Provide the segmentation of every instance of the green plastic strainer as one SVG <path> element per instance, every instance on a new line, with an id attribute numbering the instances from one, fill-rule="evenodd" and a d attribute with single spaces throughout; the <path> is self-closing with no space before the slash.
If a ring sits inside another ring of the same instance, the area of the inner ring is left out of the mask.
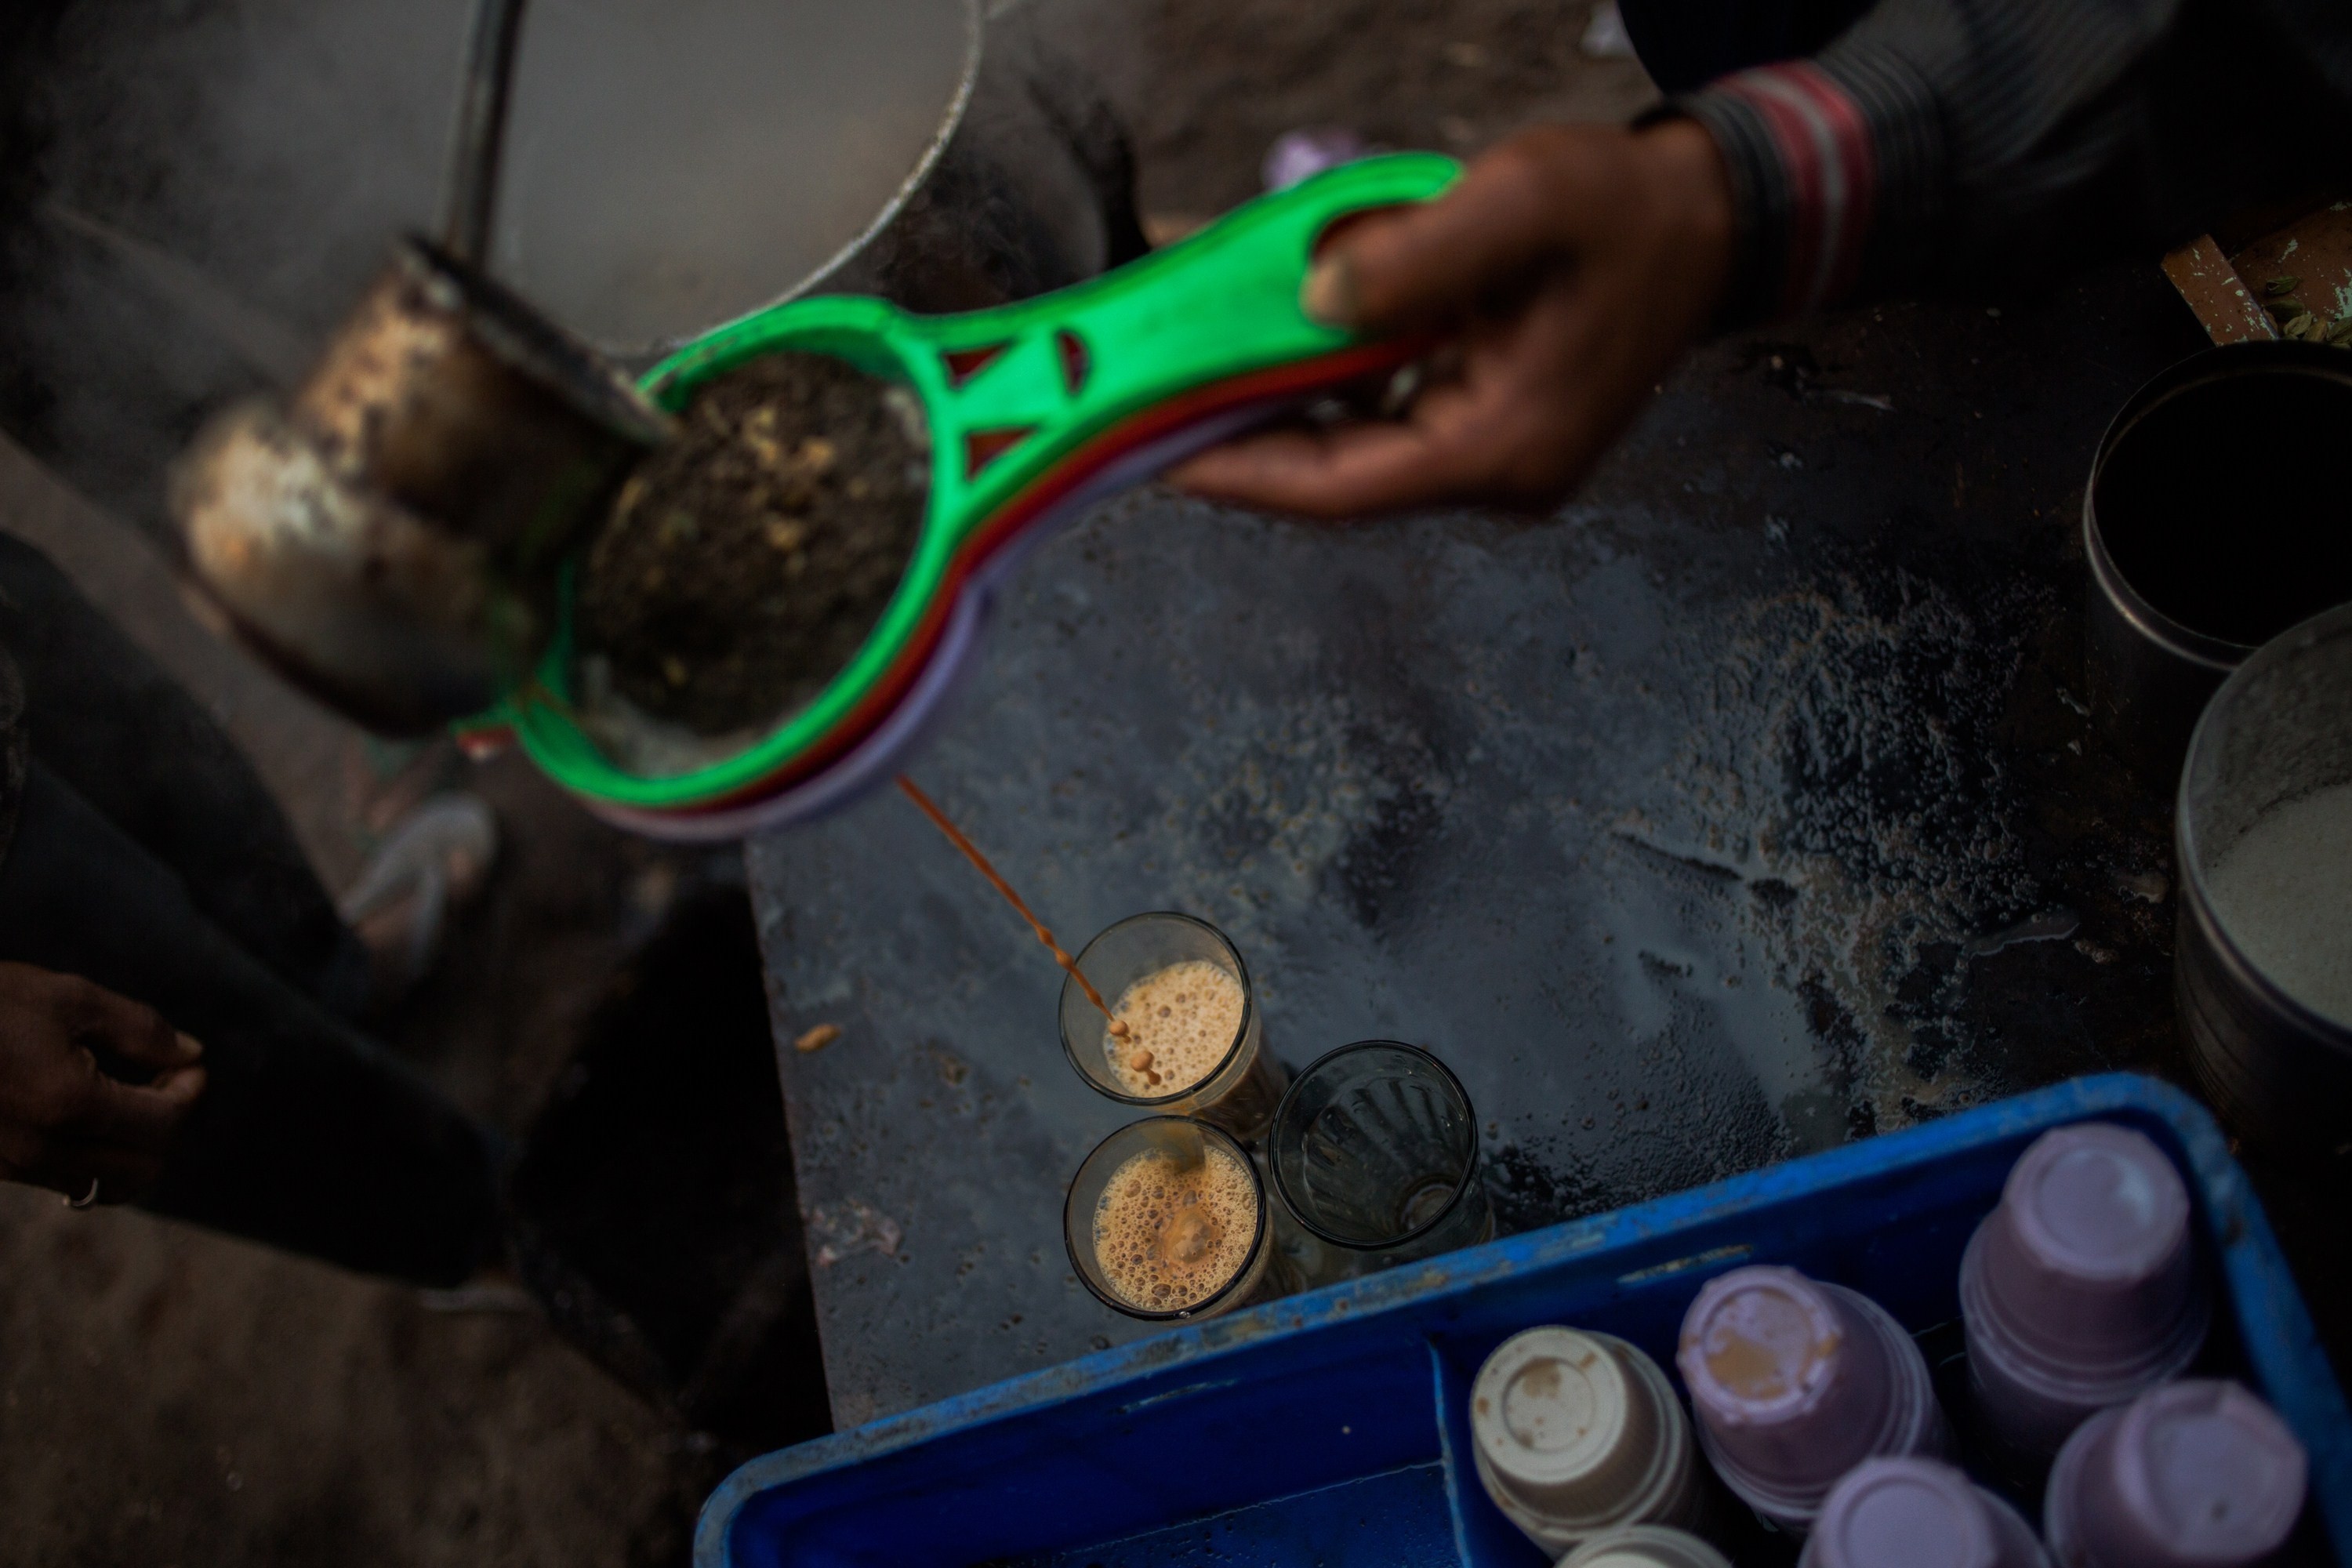
<path id="1" fill-rule="evenodd" d="M 1414 344 L 1364 341 L 1307 319 L 1297 296 L 1316 244 L 1339 219 L 1435 195 L 1460 174 L 1454 161 L 1432 154 L 1391 154 L 1345 165 L 1241 207 L 1192 237 L 1096 279 L 1029 300 L 972 313 L 923 318 L 865 297 L 818 297 L 787 302 L 696 341 L 647 373 L 645 389 L 666 408 L 680 409 L 701 384 L 757 356 L 782 350 L 829 353 L 915 390 L 928 419 L 933 463 L 927 516 L 908 572 L 864 647 L 814 700 L 739 753 L 688 773 L 647 777 L 618 766 L 572 721 L 569 618 L 530 686 L 511 695 L 484 723 L 509 727 L 539 766 L 606 817 L 664 837 L 716 837 L 815 814 L 897 772 L 973 652 L 992 576 L 1045 524 L 1278 408 L 1405 362 Z"/>

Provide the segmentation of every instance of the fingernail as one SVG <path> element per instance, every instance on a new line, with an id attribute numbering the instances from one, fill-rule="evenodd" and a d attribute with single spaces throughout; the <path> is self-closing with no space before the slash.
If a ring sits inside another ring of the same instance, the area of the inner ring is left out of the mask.
<path id="1" fill-rule="evenodd" d="M 1300 290 L 1300 308 L 1309 319 L 1322 325 L 1343 328 L 1356 324 L 1358 300 L 1352 269 L 1342 257 L 1318 261 L 1310 270 Z"/>
<path id="2" fill-rule="evenodd" d="M 203 1057 L 203 1048 L 200 1043 L 185 1033 L 174 1033 L 181 1058 L 185 1061 L 194 1062 Z"/>

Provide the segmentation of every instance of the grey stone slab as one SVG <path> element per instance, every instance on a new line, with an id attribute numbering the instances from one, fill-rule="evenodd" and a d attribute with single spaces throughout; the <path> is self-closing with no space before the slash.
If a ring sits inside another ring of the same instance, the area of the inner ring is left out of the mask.
<path id="1" fill-rule="evenodd" d="M 1366 1036 L 1423 1043 L 1460 1072 L 1484 1122 L 1486 1177 L 1506 1228 L 1521 1228 L 1679 1189 L 2084 1069 L 2170 1064 L 2162 802 L 2126 781 L 2076 711 L 2078 488 L 2104 418 L 2140 379 L 2197 342 L 2159 283 L 2133 273 L 2006 318 L 1959 306 L 1864 312 L 1789 342 L 1715 347 L 1687 366 L 1579 501 L 1541 523 L 1467 512 L 1338 530 L 1271 521 L 1148 491 L 1107 505 L 1040 550 L 1001 603 L 983 667 L 943 735 L 912 770 L 1071 945 L 1138 910 L 1189 910 L 1231 934 L 1257 978 L 1271 1049 L 1293 1065 Z M 818 1054 L 780 1051 L 836 1419 L 857 1423 L 1137 1336 L 1076 1283 L 1061 1249 L 1062 1187 L 1087 1149 L 1125 1117 L 1079 1082 L 1056 1043 L 1057 971 L 1009 910 L 894 791 L 817 826 L 758 840 L 749 849 L 781 1042 L 822 1021 L 846 1032 Z"/>

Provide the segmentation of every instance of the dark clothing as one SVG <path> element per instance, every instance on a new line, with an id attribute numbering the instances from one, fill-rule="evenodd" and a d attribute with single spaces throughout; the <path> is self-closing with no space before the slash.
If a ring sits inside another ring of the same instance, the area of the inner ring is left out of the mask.
<path id="1" fill-rule="evenodd" d="M 1836 37 L 1869 8 L 1870 0 L 1620 0 L 1622 17 L 1645 71 L 1661 90 L 1670 95 L 1688 94 L 1727 74 L 1748 67 L 1811 56 Z"/>
<path id="2" fill-rule="evenodd" d="M 2111 255 L 2159 252 L 2257 203 L 2326 194 L 2352 172 L 2352 10 L 2329 0 L 1885 0 L 1866 9 L 1823 0 L 1624 0 L 1628 30 L 1669 89 L 1685 89 L 1712 73 L 1731 72 L 1671 104 L 1706 125 L 1724 151 L 1740 220 L 1741 251 L 1725 325 L 1776 319 L 1858 297 L 2007 289 Z"/>
<path id="3" fill-rule="evenodd" d="M 0 643 L 15 652 L 23 680 L 23 717 L 12 734 L 30 753 L 13 840 L 0 862 L 0 957 L 78 975 L 150 1005 L 204 1045 L 207 1088 L 177 1132 L 151 1209 L 352 1267 L 434 1283 L 456 1283 L 495 1255 L 500 1240 L 496 1139 L 344 1021 L 364 996 L 365 959 L 249 764 L 194 702 L 103 619 L 37 551 L 0 535 Z"/>
<path id="4" fill-rule="evenodd" d="M 195 700 L 84 599 L 63 573 L 30 545 L 0 534 L 0 643 L 22 674 L 24 718 L 11 734 L 104 818 L 179 877 L 201 914 L 258 962 L 339 1013 L 354 1016 L 366 1001 L 367 955 L 341 921 L 279 810 L 244 755 Z"/>

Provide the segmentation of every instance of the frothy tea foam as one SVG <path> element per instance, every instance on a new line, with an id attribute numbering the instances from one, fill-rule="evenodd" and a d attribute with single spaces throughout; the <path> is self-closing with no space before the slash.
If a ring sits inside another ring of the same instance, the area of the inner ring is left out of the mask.
<path id="1" fill-rule="evenodd" d="M 1149 1311 L 1179 1311 L 1208 1299 L 1232 1280 L 1248 1261 L 1259 1221 L 1257 1188 L 1240 1160 L 1222 1146 L 1209 1142 L 1202 1162 L 1188 1166 L 1167 1151 L 1145 1150 L 1129 1158 L 1114 1173 L 1098 1201 L 1092 1231 L 1097 1260 L 1109 1288 L 1128 1303 Z"/>
<path id="2" fill-rule="evenodd" d="M 2352 912 L 2347 912 L 2347 889 L 2352 888 L 2352 784 L 2337 784 L 2276 807 L 2260 818 L 2221 858 L 2208 878 L 2212 901 L 2230 934 L 2248 957 L 2297 1000 L 2338 1023 L 2352 1025 Z"/>
<path id="3" fill-rule="evenodd" d="M 1211 961 L 1189 959 L 1136 980 L 1121 995 L 1112 1013 L 1130 1027 L 1124 1041 L 1106 1032 L 1104 1045 L 1108 1060 L 1123 1091 L 1143 1099 L 1176 1095 L 1205 1080 L 1221 1065 L 1241 1027 L 1245 1002 L 1239 979 Z"/>

